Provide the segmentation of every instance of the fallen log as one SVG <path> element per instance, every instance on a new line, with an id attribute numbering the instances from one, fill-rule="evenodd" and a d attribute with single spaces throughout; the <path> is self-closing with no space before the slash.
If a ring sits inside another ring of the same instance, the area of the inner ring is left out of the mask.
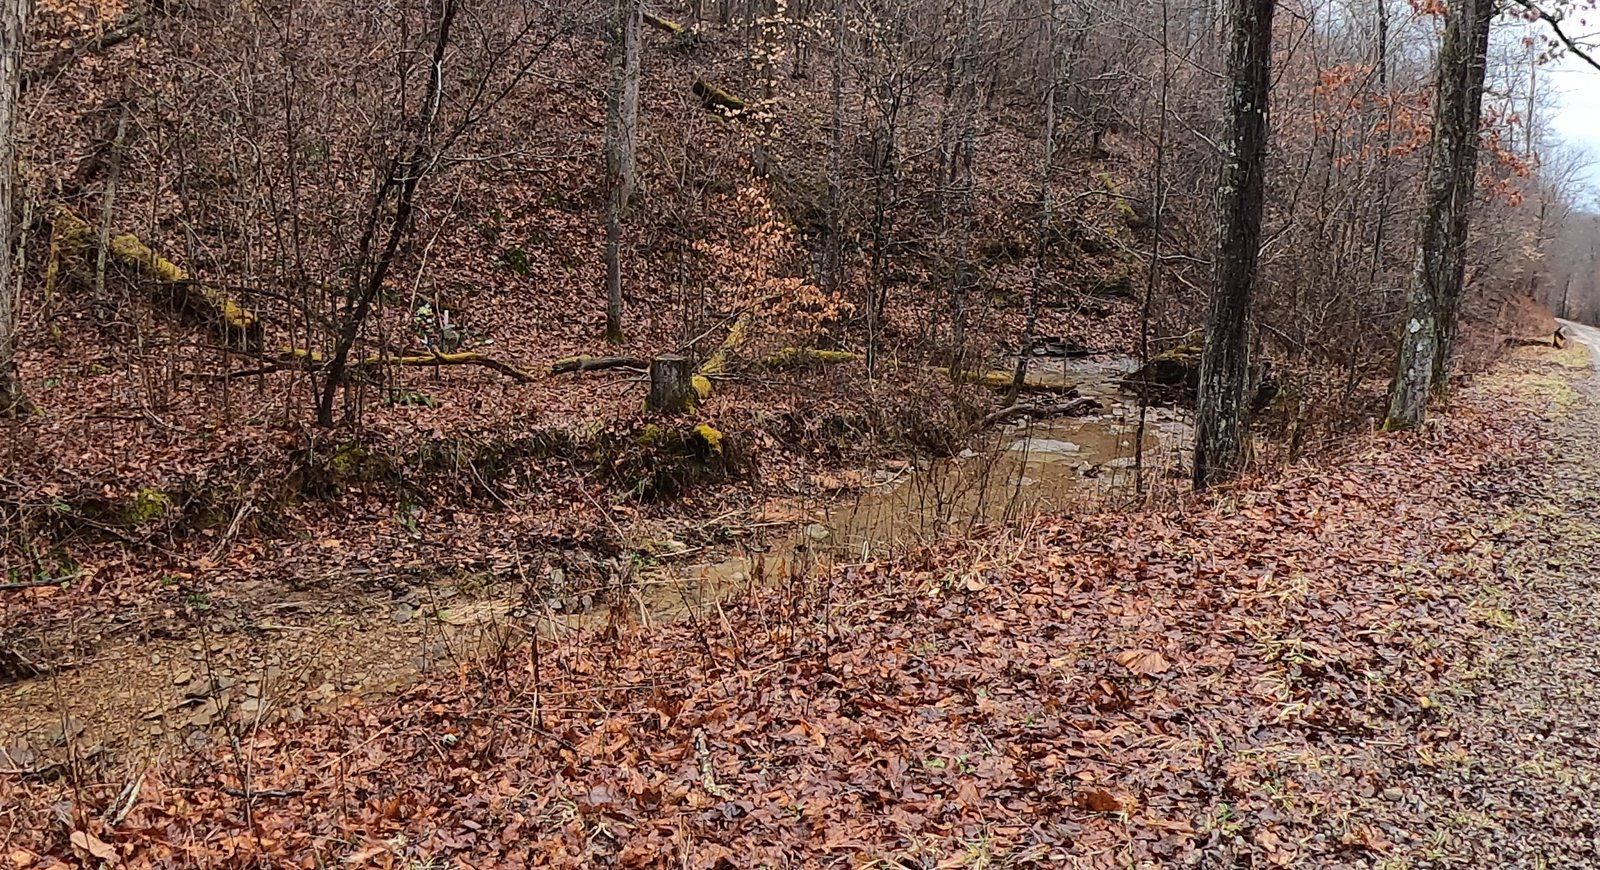
<path id="1" fill-rule="evenodd" d="M 692 91 L 701 101 L 703 106 L 710 111 L 721 111 L 731 115 L 742 113 L 747 107 L 746 101 L 719 87 L 710 84 L 701 79 L 697 79 L 692 86 Z"/>
<path id="2" fill-rule="evenodd" d="M 146 24 L 143 16 L 134 15 L 125 17 L 114 26 L 81 43 L 64 48 L 56 52 L 43 65 L 23 71 L 20 86 L 24 93 L 32 86 L 46 79 L 56 76 L 86 56 L 109 49 L 145 32 Z"/>
<path id="3" fill-rule="evenodd" d="M 859 359 L 860 355 L 853 352 L 793 347 L 786 347 L 761 359 L 759 364 L 765 369 L 786 369 L 816 363 L 829 363 L 850 362 Z"/>
<path id="4" fill-rule="evenodd" d="M 469 351 L 456 353 L 406 354 L 380 354 L 349 362 L 351 369 L 393 367 L 440 367 L 465 365 L 484 367 L 506 375 L 520 383 L 530 383 L 539 379 L 534 375 L 496 358 Z M 282 371 L 316 369 L 326 365 L 326 360 L 321 353 L 300 348 L 282 348 L 277 359 L 255 368 L 217 373 L 195 373 L 186 375 L 191 378 L 205 380 L 227 380 L 275 373 Z"/>
<path id="5" fill-rule="evenodd" d="M 1101 403 L 1092 398 L 1079 396 L 1063 402 L 1049 403 L 1017 403 L 984 416 L 982 426 L 1002 424 L 1023 417 L 1038 419 L 1063 416 L 1084 416 L 1102 409 Z"/>
<path id="6" fill-rule="evenodd" d="M 727 375 L 730 367 L 730 355 L 745 343 L 748 338 L 751 315 L 748 311 L 739 315 L 730 327 L 725 339 L 702 364 L 691 379 L 695 392 L 701 400 L 709 398 L 712 392 L 712 378 Z"/>
<path id="7" fill-rule="evenodd" d="M 131 233 L 111 237 L 106 246 L 107 258 L 168 296 L 168 301 L 177 313 L 203 324 L 219 334 L 225 344 L 259 348 L 263 327 L 256 314 L 232 298 L 226 291 L 201 281 L 191 279 L 180 267 L 161 256 Z M 58 206 L 53 213 L 51 249 L 56 257 L 65 257 L 72 263 L 86 264 L 98 255 L 97 235 L 88 223 L 65 206 Z M 59 273 L 55 263 L 46 265 L 47 283 L 54 284 Z M 86 270 L 80 268 L 75 270 L 81 277 Z"/>
<path id="8" fill-rule="evenodd" d="M 550 369 L 552 375 L 557 374 L 586 372 L 620 368 L 633 369 L 642 371 L 648 369 L 650 361 L 645 359 L 629 357 L 600 357 L 579 356 L 555 360 Z"/>
<path id="9" fill-rule="evenodd" d="M 453 353 L 436 352 L 431 354 L 402 356 L 382 355 L 371 356 L 351 363 L 351 368 L 380 367 L 437 367 L 463 365 L 484 367 L 506 375 L 520 383 L 531 383 L 538 379 L 534 375 L 500 360 L 474 352 L 468 351 Z"/>
<path id="10" fill-rule="evenodd" d="M 658 30 L 673 36 L 680 36 L 687 32 L 686 28 L 681 24 L 646 10 L 643 14 L 643 19 L 646 24 Z"/>

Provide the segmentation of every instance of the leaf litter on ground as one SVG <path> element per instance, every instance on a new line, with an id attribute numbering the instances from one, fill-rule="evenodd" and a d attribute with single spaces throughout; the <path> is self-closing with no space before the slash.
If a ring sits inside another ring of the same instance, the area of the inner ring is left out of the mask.
<path id="1" fill-rule="evenodd" d="M 1543 533 L 1524 512 L 1565 421 L 1540 414 L 1541 402 L 1472 388 L 1426 433 L 1377 439 L 1336 465 L 1305 468 L 1163 512 L 1067 516 L 940 543 L 895 561 L 835 566 L 809 583 L 760 589 L 689 622 L 645 628 L 618 618 L 592 633 L 514 644 L 494 661 L 426 681 L 384 702 L 353 705 L 295 725 L 245 730 L 229 745 L 157 764 L 119 826 L 97 821 L 93 795 L 115 796 L 117 783 L 75 791 L 81 827 L 70 832 L 51 820 L 52 806 L 72 793 L 64 785 L 10 780 L 0 790 L 10 810 L 13 865 L 39 867 L 100 841 L 126 866 L 398 865 L 425 860 L 468 866 L 1083 866 L 1363 866 L 1469 848 L 1440 771 L 1500 748 L 1468 745 L 1478 731 L 1475 670 L 1505 638 L 1505 573 Z M 1579 827 L 1550 848 L 1582 849 Z M 1508 365 L 1529 369 L 1544 363 L 1525 356 Z"/>

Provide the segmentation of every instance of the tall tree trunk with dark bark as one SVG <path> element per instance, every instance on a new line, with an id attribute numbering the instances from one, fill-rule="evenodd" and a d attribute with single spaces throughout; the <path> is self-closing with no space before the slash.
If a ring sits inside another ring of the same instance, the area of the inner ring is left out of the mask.
<path id="1" fill-rule="evenodd" d="M 1391 386 L 1386 429 L 1413 429 L 1423 423 L 1430 397 L 1447 386 L 1449 364 L 1457 331 L 1465 264 L 1464 249 L 1468 233 L 1477 164 L 1479 121 L 1485 75 L 1489 28 L 1496 10 L 1493 0 L 1457 0 L 1448 8 L 1446 30 L 1438 61 L 1434 101 L 1433 134 L 1417 235 L 1417 251 L 1408 290 L 1408 308 L 1399 339 L 1396 375 Z"/>
<path id="2" fill-rule="evenodd" d="M 642 0 L 617 0 L 613 29 L 612 65 L 613 73 L 612 91 L 608 99 L 606 153 L 607 180 L 610 190 L 607 207 L 605 260 L 607 277 L 606 339 L 613 342 L 623 341 L 622 317 L 623 305 L 620 257 L 622 226 L 635 181 L 641 54 Z"/>
<path id="3" fill-rule="evenodd" d="M 1271 64 L 1273 0 L 1229 0 L 1230 25 L 1225 130 L 1221 143 L 1223 161 L 1218 184 L 1219 222 L 1215 282 L 1211 295 L 1200 373 L 1193 478 L 1196 490 L 1237 476 L 1248 459 L 1249 435 L 1250 317 L 1261 237 Z"/>
<path id="4" fill-rule="evenodd" d="M 17 112 L 21 80 L 23 43 L 30 0 L 0 0 L 0 64 L 0 414 L 10 413 L 25 407 L 16 364 L 17 288 L 13 266 L 17 241 L 17 227 L 15 223 Z"/>

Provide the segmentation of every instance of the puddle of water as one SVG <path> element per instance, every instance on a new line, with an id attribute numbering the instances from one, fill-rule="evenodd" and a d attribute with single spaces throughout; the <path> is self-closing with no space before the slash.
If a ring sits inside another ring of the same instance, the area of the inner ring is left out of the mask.
<path id="1" fill-rule="evenodd" d="M 1065 458 L 1081 453 L 1082 448 L 1074 442 L 1056 439 L 1030 436 L 1016 440 L 1007 448 L 1010 452 L 1037 455 L 1044 462 L 1056 457 Z"/>

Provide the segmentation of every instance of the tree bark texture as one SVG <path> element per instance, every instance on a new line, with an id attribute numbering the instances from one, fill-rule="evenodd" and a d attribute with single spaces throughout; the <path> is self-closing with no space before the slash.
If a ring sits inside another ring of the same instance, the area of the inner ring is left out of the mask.
<path id="1" fill-rule="evenodd" d="M 1232 478 L 1242 470 L 1249 453 L 1249 418 L 1248 383 L 1250 371 L 1249 337 L 1252 300 L 1260 248 L 1266 160 L 1274 0 L 1229 0 L 1230 32 L 1226 83 L 1225 132 L 1220 142 L 1223 153 L 1218 189 L 1218 246 L 1214 287 L 1211 294 L 1198 391 L 1193 481 L 1197 490 Z"/>
<path id="2" fill-rule="evenodd" d="M 621 234 L 626 211 L 634 189 L 640 84 L 642 4 L 641 0 L 617 0 L 612 53 L 613 88 L 608 101 L 606 150 L 607 177 L 610 189 L 606 220 L 606 281 L 607 287 L 606 338 L 614 343 L 622 340 L 623 299 L 621 273 Z"/>
<path id="3" fill-rule="evenodd" d="M 23 46 L 30 0 L 0 0 L 0 414 L 9 412 L 22 405 L 23 397 L 15 359 L 18 307 L 16 279 L 14 265 L 18 229 L 15 220 L 17 113 L 21 82 Z"/>
<path id="4" fill-rule="evenodd" d="M 1477 166 L 1479 120 L 1485 76 L 1489 27 L 1496 9 L 1492 0 L 1455 0 L 1447 12 L 1446 30 L 1438 61 L 1434 101 L 1433 134 L 1417 236 L 1417 250 L 1408 289 L 1408 311 L 1399 337 L 1396 374 L 1391 387 L 1386 429 L 1413 429 L 1424 422 L 1429 398 L 1446 387 L 1450 357 L 1457 333 L 1465 263 L 1464 249 L 1468 233 Z"/>
<path id="5" fill-rule="evenodd" d="M 690 360 L 680 355 L 662 355 L 650 361 L 650 388 L 647 400 L 647 408 L 652 411 L 683 413 L 692 410 L 697 394 L 692 381 L 693 369 Z"/>

